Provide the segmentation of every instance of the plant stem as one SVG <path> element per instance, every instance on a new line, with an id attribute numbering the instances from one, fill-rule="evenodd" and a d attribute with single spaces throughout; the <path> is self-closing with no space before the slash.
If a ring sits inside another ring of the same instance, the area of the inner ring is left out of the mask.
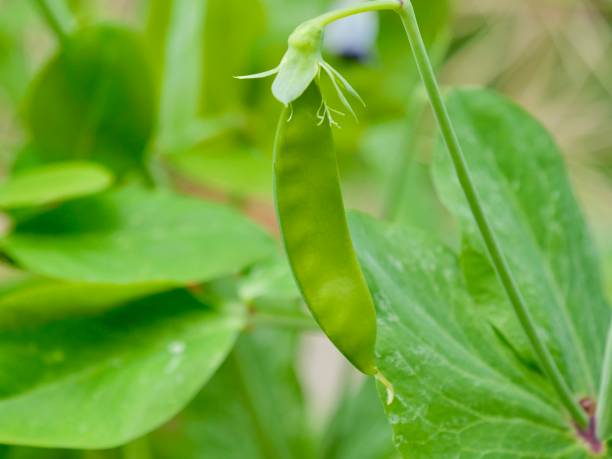
<path id="1" fill-rule="evenodd" d="M 549 351 L 538 334 L 534 320 L 518 287 L 487 218 L 469 171 L 467 163 L 441 94 L 424 42 L 421 35 L 415 13 L 410 0 L 406 0 L 402 9 L 398 11 L 407 34 L 418 69 L 428 94 L 443 137 L 455 168 L 457 176 L 497 274 L 536 355 L 543 371 L 557 392 L 563 404 L 580 427 L 586 428 L 589 421 L 587 416 L 573 395 Z"/>
<path id="2" fill-rule="evenodd" d="M 597 425 L 599 438 L 605 440 L 612 435 L 612 322 L 608 335 L 606 349 L 602 371 L 602 377 L 600 387 L 600 391 L 597 402 Z"/>
<path id="3" fill-rule="evenodd" d="M 316 23 L 322 27 L 344 18 L 358 14 L 369 12 L 388 10 L 400 10 L 402 6 L 402 0 L 375 0 L 357 4 L 352 6 L 332 11 L 317 17 L 308 22 Z"/>
<path id="4" fill-rule="evenodd" d="M 64 0 L 35 0 L 38 7 L 45 20 L 60 42 L 65 41 L 69 34 L 75 29 L 76 21 L 72 14 L 68 5 Z"/>

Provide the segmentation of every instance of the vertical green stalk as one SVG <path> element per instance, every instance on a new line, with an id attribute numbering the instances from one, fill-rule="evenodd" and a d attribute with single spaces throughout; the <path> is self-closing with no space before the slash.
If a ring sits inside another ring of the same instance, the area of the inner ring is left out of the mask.
<path id="1" fill-rule="evenodd" d="M 492 228 L 485 214 L 479 197 L 470 174 L 464 155 L 444 102 L 421 34 L 413 7 L 410 0 L 403 0 L 403 7 L 398 11 L 407 34 L 418 69 L 426 89 L 443 137 L 454 166 L 457 176 L 497 274 L 537 357 L 543 371 L 557 392 L 562 402 L 578 426 L 585 429 L 589 422 L 588 417 L 573 396 L 570 388 L 564 379 L 549 351 L 538 334 L 533 318 L 519 289 L 497 241 Z"/>
<path id="2" fill-rule="evenodd" d="M 600 389 L 597 402 L 597 423 L 598 435 L 601 440 L 605 440 L 612 437 L 612 324 L 611 322 L 607 340 L 606 352 L 605 352 Z"/>
<path id="3" fill-rule="evenodd" d="M 61 42 L 65 41 L 69 34 L 75 29 L 76 21 L 68 5 L 65 0 L 35 0 L 36 3 L 43 17 L 58 39 Z"/>

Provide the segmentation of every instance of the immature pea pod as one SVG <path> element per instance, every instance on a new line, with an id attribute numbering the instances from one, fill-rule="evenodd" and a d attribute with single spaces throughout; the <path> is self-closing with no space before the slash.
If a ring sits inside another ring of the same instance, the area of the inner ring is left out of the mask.
<path id="1" fill-rule="evenodd" d="M 373 302 L 355 253 L 350 236 L 339 181 L 339 176 L 331 129 L 328 123 L 317 112 L 323 99 L 314 81 L 300 98 L 282 112 L 275 143 L 274 162 L 274 182 L 277 211 L 286 250 L 294 276 L 305 300 L 318 324 L 334 344 L 355 367 L 367 375 L 377 374 L 374 357 L 376 337 L 376 314 Z"/>

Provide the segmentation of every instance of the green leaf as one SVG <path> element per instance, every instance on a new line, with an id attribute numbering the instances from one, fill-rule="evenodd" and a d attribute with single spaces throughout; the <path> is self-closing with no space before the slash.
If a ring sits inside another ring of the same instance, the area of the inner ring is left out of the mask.
<path id="1" fill-rule="evenodd" d="M 392 433 L 381 402 L 378 398 L 374 378 L 368 378 L 361 386 L 357 393 L 346 396 L 341 403 L 328 426 L 326 426 L 323 447 L 323 459 L 392 459 L 399 458 L 399 454 L 392 442 Z"/>
<path id="2" fill-rule="evenodd" d="M 175 419 L 152 436 L 152 444 L 159 459 L 198 459 L 204 457 L 230 459 L 305 459 L 315 457 L 310 443 L 301 391 L 297 379 L 295 365 L 299 341 L 295 334 L 284 330 L 257 330 L 241 337 L 232 353 L 216 375 L 187 408 Z"/>
<path id="3" fill-rule="evenodd" d="M 446 248 L 417 232 L 377 222 L 367 216 L 351 215 L 351 227 L 356 246 L 378 309 L 378 326 L 377 362 L 379 370 L 394 384 L 396 399 L 386 410 L 393 428 L 395 444 L 404 457 L 413 459 L 462 458 L 485 457 L 504 459 L 532 458 L 585 459 L 590 457 L 584 444 L 577 438 L 569 418 L 563 411 L 552 388 L 542 375 L 523 365 L 489 324 L 479 315 L 466 290 L 458 258 Z"/>
<path id="4" fill-rule="evenodd" d="M 166 7 L 169 14 L 164 52 L 164 64 L 162 74 L 162 86 L 159 121 L 160 130 L 159 135 L 159 147 L 163 152 L 172 151 L 183 142 L 182 138 L 185 134 L 185 126 L 191 125 L 200 113 L 200 106 L 202 70 L 202 60 L 204 45 L 204 27 L 206 15 L 207 1 L 174 0 Z"/>
<path id="5" fill-rule="evenodd" d="M 53 164 L 36 168 L 11 177 L 5 182 L 0 184 L 0 208 L 9 209 L 43 205 L 96 193 L 109 187 L 113 179 L 109 171 L 103 167 L 94 163 L 77 162 Z"/>
<path id="6" fill-rule="evenodd" d="M 76 315 L 92 315 L 123 304 L 129 300 L 143 297 L 172 288 L 171 284 L 155 283 L 150 283 L 123 285 L 114 285 L 64 282 L 31 277 L 16 282 L 11 286 L 0 293 L 0 324 L 4 326 L 25 323 L 41 322 Z"/>
<path id="7" fill-rule="evenodd" d="M 59 51 L 42 70 L 33 83 L 27 107 L 26 119 L 30 129 L 35 150 L 40 157 L 47 161 L 74 159 L 99 161 L 116 172 L 123 173 L 142 166 L 145 149 L 151 135 L 154 123 L 155 99 L 152 76 L 147 56 L 141 37 L 129 29 L 119 26 L 105 25 L 85 29 L 70 37 Z"/>
<path id="8" fill-rule="evenodd" d="M 238 311 L 214 311 L 200 303 L 184 291 L 175 291 L 138 301 L 117 310 L 89 318 L 67 319 L 37 326 L 27 326 L 0 331 L 0 364 L 5 370 L 0 377 L 0 442 L 44 447 L 105 448 L 122 444 L 156 427 L 176 414 L 196 393 L 222 362 L 231 348 L 244 320 L 243 313 Z"/>
<path id="9" fill-rule="evenodd" d="M 575 199 L 559 152 L 553 140 L 543 127 L 520 108 L 495 93 L 483 90 L 455 90 L 448 97 L 449 109 L 484 209 L 519 287 L 529 306 L 543 339 L 551 351 L 564 377 L 578 397 L 589 397 L 594 400 L 598 391 L 606 336 L 612 314 L 604 294 L 598 260 L 583 218 Z M 489 269 L 484 247 L 446 153 L 441 145 L 435 158 L 434 177 L 439 194 L 449 210 L 455 214 L 462 224 L 465 253 L 481 253 L 480 264 Z M 525 360 L 535 361 L 524 335 L 494 276 L 490 276 L 489 288 L 500 291 L 495 307 L 480 308 L 482 319 L 489 320 Z M 465 264 L 468 283 L 477 273 L 473 262 Z"/>
<path id="10" fill-rule="evenodd" d="M 2 241 L 3 249 L 29 271 L 49 277 L 78 282 L 90 282 L 120 284 L 151 282 L 167 282 L 188 283 L 208 280 L 234 273 L 259 260 L 272 255 L 275 251 L 274 243 L 259 227 L 229 208 L 163 191 L 148 191 L 137 188 L 126 188 L 66 203 L 51 211 L 35 217 L 17 226 L 15 232 Z"/>

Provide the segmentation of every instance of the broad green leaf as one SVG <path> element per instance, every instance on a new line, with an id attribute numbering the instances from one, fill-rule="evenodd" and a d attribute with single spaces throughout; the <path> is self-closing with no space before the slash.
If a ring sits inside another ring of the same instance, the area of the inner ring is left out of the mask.
<path id="1" fill-rule="evenodd" d="M 3 249 L 21 265 L 32 272 L 49 277 L 71 281 L 122 284 L 149 282 L 170 282 L 187 283 L 209 280 L 236 272 L 249 265 L 274 253 L 274 243 L 259 227 L 229 208 L 164 191 L 149 191 L 137 188 L 126 188 L 83 199 L 69 202 L 53 210 L 33 218 L 17 226 L 15 232 L 2 241 Z"/>
<path id="2" fill-rule="evenodd" d="M 130 300 L 146 296 L 173 288 L 171 284 L 155 283 L 132 284 L 126 285 L 112 285 L 64 282 L 32 277 L 15 282 L 10 288 L 4 288 L 0 294 L 0 322 L 2 326 L 24 323 L 42 322 L 69 316 L 82 315 L 92 315 L 114 307 L 119 306 Z"/>
<path id="3" fill-rule="evenodd" d="M 43 205 L 96 193 L 109 187 L 113 179 L 109 171 L 98 164 L 82 162 L 71 162 L 69 163 L 59 163 L 35 168 L 11 177 L 5 183 L 0 183 L 0 208 L 9 209 Z"/>
<path id="4" fill-rule="evenodd" d="M 476 90 L 454 90 L 448 97 L 449 109 L 485 211 L 520 289 L 524 296 L 539 328 L 540 334 L 551 351 L 562 373 L 577 397 L 597 397 L 606 336 L 612 314 L 604 295 L 597 257 L 583 218 L 574 196 L 559 152 L 553 140 L 543 127 L 521 109 L 492 91 Z M 434 177 L 438 191 L 447 208 L 455 214 L 461 223 L 464 242 L 464 258 L 471 257 L 464 271 L 469 283 L 480 291 L 484 288 L 498 292 L 495 302 L 479 309 L 482 319 L 491 322 L 525 360 L 534 362 L 530 348 L 495 277 L 490 274 L 487 286 L 477 276 L 490 269 L 481 239 L 451 166 L 449 157 L 441 144 L 435 158 Z"/>
<path id="5" fill-rule="evenodd" d="M 256 330 L 240 338 L 233 352 L 212 380 L 180 415 L 152 436 L 152 444 L 159 459 L 189 459 L 212 458 L 235 459 L 307 459 L 315 457 L 310 442 L 302 396 L 294 368 L 297 354 L 297 336 L 290 332 L 279 330 Z"/>
<path id="6" fill-rule="evenodd" d="M 58 52 L 43 69 L 34 81 L 27 107 L 26 119 L 29 126 L 35 150 L 38 156 L 47 161 L 76 159 L 99 161 L 120 174 L 142 166 L 143 158 L 154 125 L 155 98 L 150 67 L 141 37 L 129 29 L 111 24 L 83 29 L 69 38 Z"/>
<path id="7" fill-rule="evenodd" d="M 328 426 L 326 426 L 323 442 L 323 451 L 322 458 L 327 459 L 395 459 L 400 457 L 392 442 L 392 432 L 384 411 L 383 406 L 377 395 L 374 380 L 370 377 L 362 384 L 357 393 L 346 396 L 341 403 Z"/>
<path id="8" fill-rule="evenodd" d="M 510 459 L 529 458 L 584 459 L 590 457 L 585 444 L 577 438 L 570 420 L 563 411 L 552 388 L 540 374 L 523 365 L 489 324 L 479 315 L 466 290 L 458 258 L 449 250 L 420 233 L 377 222 L 371 218 L 353 214 L 351 218 L 351 229 L 359 255 L 378 309 L 377 365 L 395 387 L 395 400 L 386 410 L 394 432 L 394 442 L 404 457 L 414 459 L 481 458 Z"/>
<path id="9" fill-rule="evenodd" d="M 182 408 L 212 375 L 230 350 L 243 323 L 243 313 L 237 310 L 215 311 L 205 306 L 183 291 L 175 291 L 137 301 L 117 310 L 91 317 L 60 320 L 46 324 L 7 329 L 0 331 L 0 365 L 4 370 L 0 376 L 0 442 L 44 447 L 103 448 L 115 446 L 135 438 L 165 422 Z"/>

